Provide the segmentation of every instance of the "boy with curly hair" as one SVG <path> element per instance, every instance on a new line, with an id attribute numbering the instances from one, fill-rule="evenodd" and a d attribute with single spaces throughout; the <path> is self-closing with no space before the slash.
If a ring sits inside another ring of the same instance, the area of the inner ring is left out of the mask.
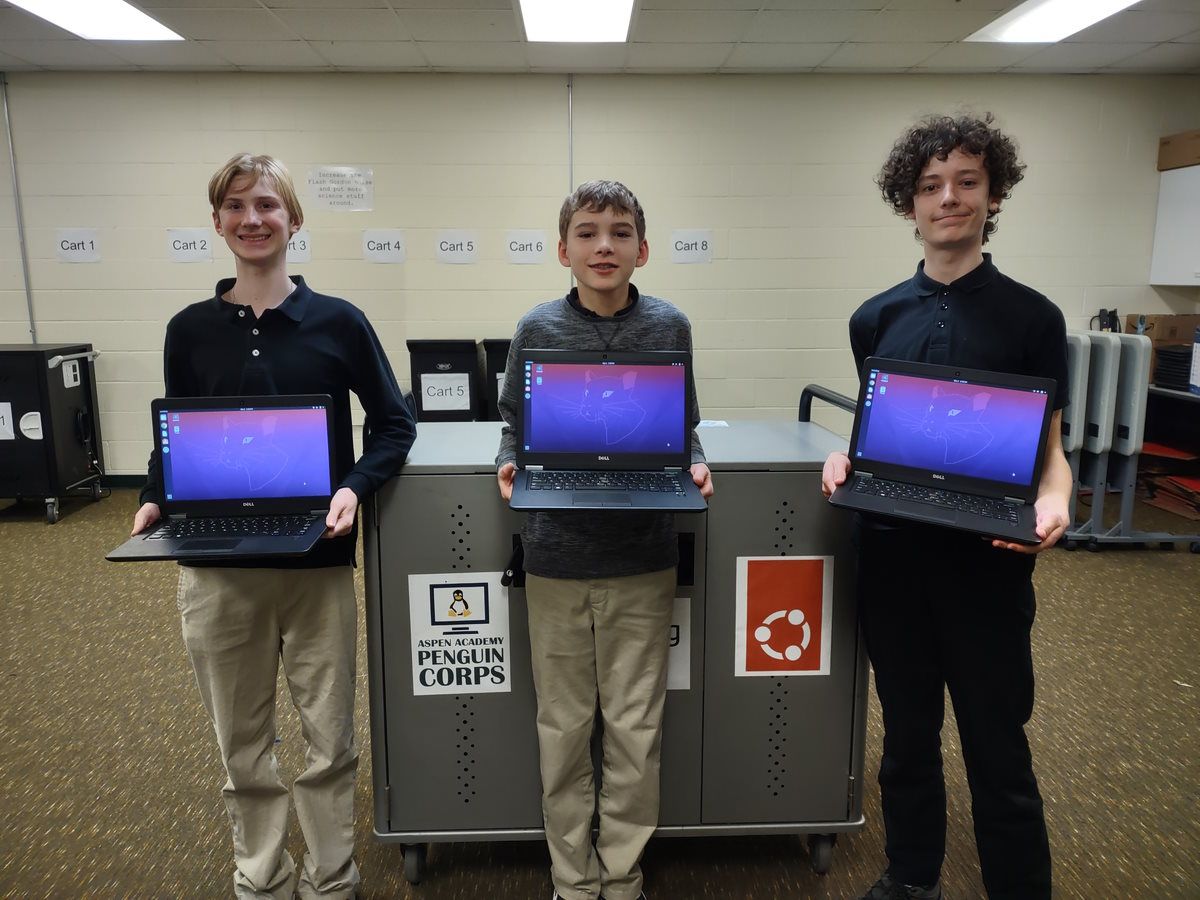
<path id="1" fill-rule="evenodd" d="M 985 888 L 992 900 L 1050 900 L 1051 862 L 1043 810 L 1024 726 L 1032 714 L 1034 682 L 1030 638 L 1035 609 L 1032 576 L 1036 554 L 1054 545 L 1066 530 L 1072 479 L 1061 445 L 1061 410 L 1067 404 L 1065 326 L 1062 312 L 1043 295 L 1001 274 L 982 248 L 996 229 L 995 218 L 1024 173 L 1013 140 L 993 127 L 990 117 L 931 117 L 916 124 L 897 141 L 877 180 L 886 203 L 914 224 L 925 255 L 912 278 L 866 301 L 850 319 L 850 342 L 858 367 L 871 356 L 1055 378 L 1059 386 L 1036 503 L 1039 546 L 1027 547 L 933 526 L 860 515 L 856 520 L 860 617 L 883 714 L 884 744 L 879 776 L 886 837 L 887 870 L 862 900 L 941 900 L 940 871 L 945 854 L 946 802 L 941 750 L 945 689 L 951 693 L 971 793 L 975 835 Z M 822 488 L 826 496 L 844 482 L 853 465 L 845 453 L 836 452 L 825 462 Z"/>

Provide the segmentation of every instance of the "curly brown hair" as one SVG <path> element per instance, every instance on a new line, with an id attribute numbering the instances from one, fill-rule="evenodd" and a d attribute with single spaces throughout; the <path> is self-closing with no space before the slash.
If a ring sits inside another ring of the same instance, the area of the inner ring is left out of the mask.
<path id="1" fill-rule="evenodd" d="M 981 118 L 973 116 L 929 116 L 919 121 L 901 136 L 894 145 L 876 180 L 885 201 L 897 214 L 907 216 L 913 212 L 915 194 L 921 173 L 933 156 L 944 161 L 956 148 L 969 155 L 982 155 L 988 176 L 990 199 L 1009 199 L 1014 186 L 1022 180 L 1025 167 L 1019 160 L 1015 141 L 993 126 L 994 116 L 989 112 Z M 994 220 L 1000 209 L 988 209 L 982 240 L 985 244 L 998 227 Z"/>

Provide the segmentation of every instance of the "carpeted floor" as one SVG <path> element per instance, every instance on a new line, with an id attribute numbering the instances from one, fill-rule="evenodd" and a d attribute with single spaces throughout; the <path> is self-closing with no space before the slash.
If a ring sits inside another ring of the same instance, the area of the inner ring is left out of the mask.
<path id="1" fill-rule="evenodd" d="M 40 504 L 0 508 L 0 898 L 207 898 L 231 894 L 229 835 L 219 791 L 224 777 L 182 646 L 174 598 L 176 569 L 168 563 L 112 565 L 101 558 L 126 535 L 137 499 L 130 489 L 99 502 L 67 501 L 59 525 L 46 526 Z M 1110 550 L 1099 553 L 1052 551 L 1037 566 L 1038 616 L 1034 634 L 1039 698 L 1029 732 L 1047 809 L 1059 897 L 1199 898 L 1200 883 L 1200 556 L 1185 552 Z M 814 876 L 799 837 L 656 839 L 646 853 L 647 890 L 655 899 L 770 900 L 857 897 L 884 865 L 876 779 L 880 741 L 877 705 L 871 700 L 867 750 L 866 829 L 840 839 L 829 876 Z M 549 898 L 548 859 L 541 843 L 438 844 L 430 849 L 426 880 L 414 889 L 403 879 L 400 849 L 372 840 L 365 644 L 360 638 L 358 852 L 365 898 Z M 965 783 L 952 718 L 945 731 L 951 826 L 944 882 L 948 898 L 982 897 Z M 293 778 L 302 768 L 303 744 L 290 702 L 280 702 L 280 766 Z M 1139 506 L 1139 526 L 1180 532 L 1200 525 Z M 302 855 L 299 828 L 292 822 L 292 855 Z"/>

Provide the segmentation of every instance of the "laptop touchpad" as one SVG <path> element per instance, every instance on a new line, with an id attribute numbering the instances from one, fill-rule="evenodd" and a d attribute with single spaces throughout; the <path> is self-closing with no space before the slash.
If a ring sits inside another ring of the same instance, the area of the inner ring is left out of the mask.
<path id="1" fill-rule="evenodd" d="M 197 539 L 184 542 L 179 549 L 183 552 L 222 552 L 232 550 L 241 543 L 241 539 Z"/>
<path id="2" fill-rule="evenodd" d="M 589 491 L 573 494 L 572 500 L 573 505 L 594 508 L 598 505 L 605 507 L 627 507 L 633 505 L 629 493 L 596 491 Z"/>
<path id="3" fill-rule="evenodd" d="M 932 505 L 902 500 L 896 500 L 894 507 L 896 512 L 912 515 L 926 521 L 938 522 L 948 524 L 955 524 L 957 520 L 957 513 L 952 511 L 943 511 Z"/>

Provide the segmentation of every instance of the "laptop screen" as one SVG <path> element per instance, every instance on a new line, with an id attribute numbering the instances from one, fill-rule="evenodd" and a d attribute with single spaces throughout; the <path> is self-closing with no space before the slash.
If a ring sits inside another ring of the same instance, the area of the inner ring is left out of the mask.
<path id="1" fill-rule="evenodd" d="M 1035 476 L 1042 426 L 1050 396 L 1045 390 L 1003 387 L 955 378 L 941 378 L 891 372 L 877 367 L 868 370 L 862 396 L 861 422 L 854 454 L 856 458 L 1028 487 Z"/>
<path id="2" fill-rule="evenodd" d="M 560 453 L 666 455 L 680 454 L 687 447 L 687 367 L 681 360 L 654 364 L 612 362 L 554 362 L 527 358 L 524 363 L 523 450 L 530 454 Z"/>
<path id="3" fill-rule="evenodd" d="M 311 497 L 328 497 L 331 493 L 327 410 L 324 406 L 211 409 L 170 409 L 170 402 L 158 412 L 165 500 L 176 502 Z"/>

